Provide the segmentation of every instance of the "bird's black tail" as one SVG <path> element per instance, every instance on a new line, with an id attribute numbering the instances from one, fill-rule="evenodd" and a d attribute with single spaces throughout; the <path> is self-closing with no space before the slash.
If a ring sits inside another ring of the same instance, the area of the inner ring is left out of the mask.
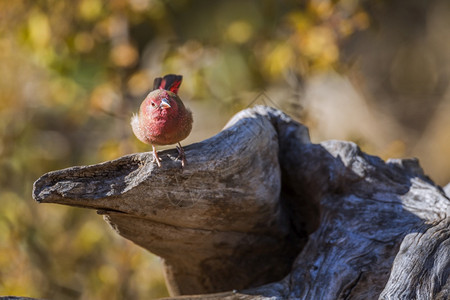
<path id="1" fill-rule="evenodd" d="M 177 94 L 182 81 L 182 75 L 168 74 L 163 77 L 163 78 L 159 77 L 155 78 L 154 83 L 153 90 L 159 89 L 164 89 L 172 92 L 176 94 Z"/>

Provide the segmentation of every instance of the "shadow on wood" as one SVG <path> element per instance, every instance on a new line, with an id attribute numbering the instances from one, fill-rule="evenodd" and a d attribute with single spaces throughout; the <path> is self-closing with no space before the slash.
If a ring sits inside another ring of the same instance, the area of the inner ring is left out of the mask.
<path id="1" fill-rule="evenodd" d="M 243 111 L 232 118 L 223 131 L 208 140 L 185 147 L 188 164 L 183 170 L 175 149 L 161 152 L 162 169 L 153 164 L 151 153 L 138 153 L 96 165 L 70 168 L 45 174 L 35 182 L 33 194 L 35 200 L 42 203 L 54 203 L 96 209 L 120 235 L 164 258 L 169 291 L 174 295 L 213 293 L 234 290 L 238 291 L 209 295 L 208 298 L 251 299 L 277 298 L 316 299 L 374 299 L 381 295 L 381 299 L 448 297 L 450 289 L 450 239 L 449 200 L 442 189 L 425 176 L 417 161 L 413 159 L 383 161 L 376 157 L 365 154 L 352 142 L 329 141 L 318 144 L 310 143 L 307 129 L 276 109 L 258 106 Z"/>

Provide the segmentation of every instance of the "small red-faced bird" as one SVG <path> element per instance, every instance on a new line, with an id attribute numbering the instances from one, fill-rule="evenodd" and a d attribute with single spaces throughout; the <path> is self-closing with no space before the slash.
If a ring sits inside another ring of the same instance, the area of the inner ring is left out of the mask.
<path id="1" fill-rule="evenodd" d="M 177 94 L 182 80 L 182 76 L 170 74 L 163 77 L 155 78 L 153 89 L 144 100 L 141 105 L 138 114 L 133 116 L 131 120 L 131 126 L 136 137 L 143 142 L 152 145 L 154 160 L 160 168 L 161 166 L 161 160 L 158 155 L 156 150 L 155 145 L 161 145 L 178 144 L 177 148 L 179 153 L 178 159 L 181 159 L 182 167 L 186 165 L 186 160 L 183 148 L 179 142 L 186 138 L 191 131 L 193 120 L 191 111 L 185 107 L 183 103 Z"/>

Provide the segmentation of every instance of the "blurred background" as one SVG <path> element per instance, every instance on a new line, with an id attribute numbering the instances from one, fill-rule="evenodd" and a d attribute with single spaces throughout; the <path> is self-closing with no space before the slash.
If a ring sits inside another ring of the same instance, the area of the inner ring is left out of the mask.
<path id="1" fill-rule="evenodd" d="M 180 91 L 181 97 L 194 113 L 194 129 L 184 145 L 202 140 L 216 134 L 233 114 L 246 107 L 261 104 L 277 107 L 308 126 L 314 142 L 330 139 L 350 140 L 359 144 L 365 152 L 383 157 L 418 157 L 427 174 L 438 184 L 444 185 L 450 181 L 450 12 L 450 2 L 446 0 L 362 0 L 245 1 L 133 0 L 81 0 L 69 1 L 47 0 L 0 0 L 0 295 L 16 295 L 54 299 L 151 299 L 167 295 L 159 259 L 115 234 L 94 211 L 51 205 L 39 205 L 31 199 L 32 183 L 45 172 L 77 165 L 94 164 L 134 152 L 149 151 L 149 146 L 141 143 L 133 136 L 129 123 L 130 118 L 152 86 L 153 78 L 168 73 L 182 74 L 184 78 Z"/>

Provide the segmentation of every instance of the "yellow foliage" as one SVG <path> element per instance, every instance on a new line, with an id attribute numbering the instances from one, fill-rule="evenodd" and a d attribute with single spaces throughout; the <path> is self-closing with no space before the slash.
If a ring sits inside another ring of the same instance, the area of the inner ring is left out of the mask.
<path id="1" fill-rule="evenodd" d="M 242 44 L 248 41 L 251 37 L 253 33 L 253 29 L 251 25 L 248 22 L 240 20 L 239 21 L 235 21 L 230 24 L 227 29 L 226 34 L 229 39 L 234 42 L 240 44 Z"/>
<path id="2" fill-rule="evenodd" d="M 120 45 L 114 46 L 111 52 L 111 59 L 113 63 L 120 67 L 129 67 L 133 65 L 137 62 L 138 56 L 138 54 L 135 48 L 131 44 L 125 43 L 121 43 Z"/>
<path id="3" fill-rule="evenodd" d="M 279 76 L 281 72 L 294 64 L 294 56 L 293 49 L 288 44 L 284 43 L 277 43 L 273 48 L 268 54 L 265 63 L 265 68 L 266 72 L 273 77 Z"/>
<path id="4" fill-rule="evenodd" d="M 145 93 L 150 91 L 151 87 L 149 87 L 149 82 L 151 82 L 151 78 L 149 77 L 148 73 L 141 71 L 134 73 L 128 81 L 127 86 L 133 96 L 141 96 Z"/>
<path id="5" fill-rule="evenodd" d="M 75 47 L 79 52 L 86 53 L 92 51 L 95 45 L 95 41 L 91 33 L 85 32 L 80 32 L 75 35 L 74 42 Z"/>
<path id="6" fill-rule="evenodd" d="M 102 5 L 103 5 L 101 0 L 81 0 L 78 7 L 79 14 L 83 19 L 90 20 L 94 20 L 100 16 L 102 9 Z"/>
<path id="7" fill-rule="evenodd" d="M 118 271 L 113 266 L 109 265 L 104 265 L 99 268 L 98 272 L 98 276 L 102 283 L 112 285 L 116 285 L 119 277 Z"/>
<path id="8" fill-rule="evenodd" d="M 31 42 L 35 48 L 42 48 L 47 47 L 50 41 L 51 31 L 49 21 L 47 16 L 43 13 L 39 11 L 33 11 L 31 15 L 28 20 L 28 25 L 29 37 Z"/>
<path id="9" fill-rule="evenodd" d="M 329 71 L 340 65 L 341 45 L 357 32 L 369 28 L 371 21 L 369 13 L 355 0 L 330 1 L 326 0 L 287 1 L 282 5 L 265 1 L 254 1 L 250 4 L 237 1 L 178 1 L 128 0 L 28 1 L 0 1 L 0 170 L 0 294 L 53 299 L 144 299 L 166 296 L 160 260 L 142 249 L 118 236 L 94 212 L 45 204 L 39 205 L 31 199 L 32 182 L 44 173 L 61 168 L 110 160 L 132 152 L 149 151 L 149 147 L 135 139 L 130 128 L 129 119 L 153 84 L 153 78 L 169 73 L 179 73 L 185 77 L 179 94 L 194 110 L 194 131 L 189 141 L 198 141 L 213 134 L 212 128 L 220 128 L 235 110 L 247 107 L 258 93 L 265 89 L 273 91 L 267 105 L 294 102 L 301 108 L 301 82 L 318 73 Z M 404 49 L 396 53 L 391 76 L 383 81 L 391 88 L 404 93 L 419 92 L 425 94 L 446 83 L 435 70 L 440 65 L 429 57 L 433 51 L 447 53 L 448 46 L 440 33 L 438 39 L 439 50 L 424 48 Z M 405 143 L 395 138 L 381 153 L 385 156 L 399 156 L 406 152 Z M 441 148 L 443 158 L 450 148 L 443 131 L 437 132 L 446 125 L 430 129 Z M 441 176 L 448 179 L 448 167 Z"/>

